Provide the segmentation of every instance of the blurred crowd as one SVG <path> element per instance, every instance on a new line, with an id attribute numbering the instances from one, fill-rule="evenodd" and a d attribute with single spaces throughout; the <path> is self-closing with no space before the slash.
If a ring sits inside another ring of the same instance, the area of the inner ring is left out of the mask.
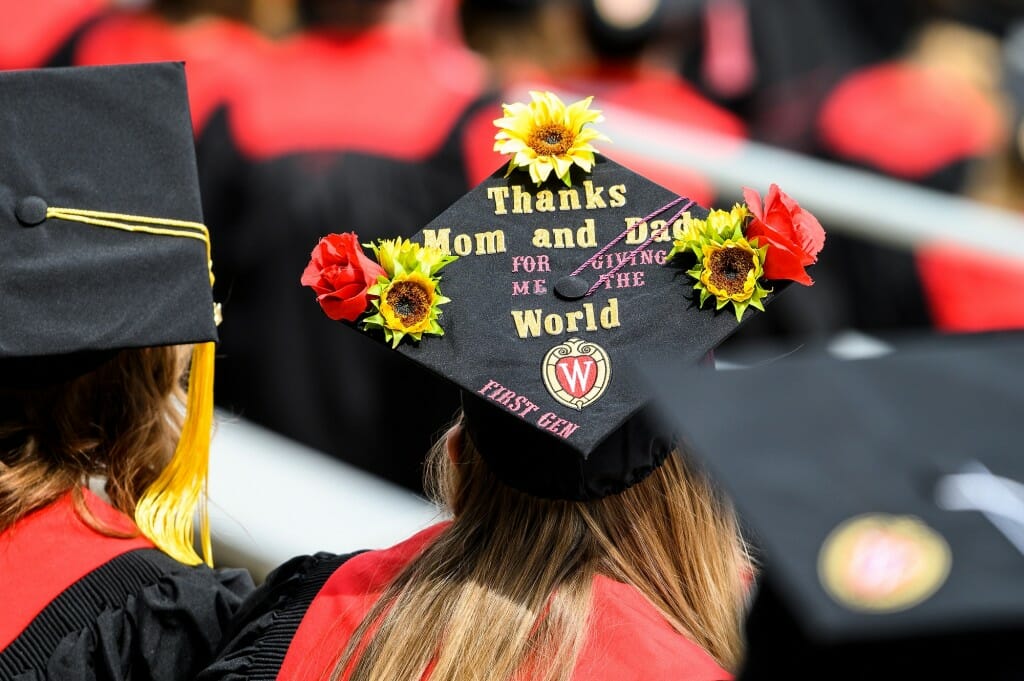
<path id="1" fill-rule="evenodd" d="M 376 341 L 327 322 L 298 279 L 319 236 L 355 230 L 363 241 L 416 231 L 503 163 L 492 150 L 494 126 L 507 94 L 529 86 L 595 95 L 595 106 L 612 105 L 738 140 L 749 139 L 1019 211 L 1024 210 L 1024 5 L 1011 0 L 169 0 L 111 2 L 106 0 L 0 0 L 0 69 L 185 60 L 207 222 L 212 234 L 217 298 L 225 304 L 217 369 L 218 403 L 243 416 L 414 489 L 419 488 L 421 456 L 457 407 L 455 388 L 389 355 Z M 831 229 L 830 245 L 814 273 L 819 285 L 740 331 L 743 338 L 821 338 L 847 328 L 880 333 L 914 326 L 966 332 L 1024 327 L 1024 264 L 925 245 L 912 252 L 877 244 Z M 706 206 L 732 200 L 698 171 L 611 147 L 606 151 L 618 161 Z"/>

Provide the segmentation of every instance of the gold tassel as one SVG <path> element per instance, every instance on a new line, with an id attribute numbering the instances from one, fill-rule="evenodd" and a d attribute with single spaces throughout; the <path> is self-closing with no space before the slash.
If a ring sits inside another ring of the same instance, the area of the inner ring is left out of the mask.
<path id="1" fill-rule="evenodd" d="M 209 462 L 209 451 L 213 418 L 213 389 L 215 342 L 197 343 L 193 349 L 188 385 L 186 412 L 180 439 L 169 464 L 144 494 L 136 506 L 135 521 L 142 533 L 167 554 L 182 563 L 194 565 L 204 562 L 212 567 L 212 552 L 207 504 L 207 481 Z M 198 508 L 203 559 L 194 550 L 194 519 Z"/>

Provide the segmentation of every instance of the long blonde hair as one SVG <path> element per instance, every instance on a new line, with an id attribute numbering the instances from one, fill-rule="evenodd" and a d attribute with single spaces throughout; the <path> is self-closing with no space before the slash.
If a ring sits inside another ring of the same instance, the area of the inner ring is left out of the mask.
<path id="1" fill-rule="evenodd" d="M 187 364 L 187 349 L 175 346 L 123 350 L 94 370 L 61 383 L 32 388 L 0 388 L 0 532 L 18 520 L 70 492 L 79 515 L 93 528 L 110 535 L 121 534 L 100 524 L 89 512 L 81 490 L 93 476 L 105 478 L 105 490 L 115 508 L 132 517 L 138 500 L 170 460 L 181 431 L 183 394 L 181 380 Z"/>
<path id="2" fill-rule="evenodd" d="M 741 653 L 740 626 L 744 601 L 744 576 L 750 567 L 733 512 L 702 476 L 675 453 L 643 481 L 617 495 L 589 502 L 543 500 L 507 487 L 492 474 L 463 430 L 457 464 L 448 456 L 443 442 L 434 447 L 428 462 L 428 486 L 455 516 L 450 526 L 398 575 L 362 622 L 340 656 L 330 678 L 358 681 L 419 681 L 430 666 L 432 679 L 443 681 L 528 679 L 569 681 L 586 635 L 593 577 L 598 573 L 635 586 L 664 616 L 673 627 L 708 651 L 724 668 L 735 669 Z"/>

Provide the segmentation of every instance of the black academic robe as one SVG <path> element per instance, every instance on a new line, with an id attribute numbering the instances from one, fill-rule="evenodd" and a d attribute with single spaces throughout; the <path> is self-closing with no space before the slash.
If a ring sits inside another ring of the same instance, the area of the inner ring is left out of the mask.
<path id="1" fill-rule="evenodd" d="M 329 320 L 299 279 L 319 238 L 329 233 L 356 232 L 363 244 L 382 238 L 409 237 L 502 163 L 492 150 L 494 130 L 491 120 L 500 116 L 500 106 L 487 98 L 482 64 L 463 49 L 410 30 L 380 27 L 352 34 L 316 30 L 283 42 L 257 75 L 232 94 L 230 103 L 212 115 L 197 144 L 205 218 L 211 230 L 217 299 L 223 302 L 225 319 L 218 348 L 218 403 L 266 427 L 412 488 L 420 487 L 420 464 L 440 425 L 451 419 L 459 404 L 455 389 L 395 355 L 380 342 Z"/>
<path id="2" fill-rule="evenodd" d="M 76 513 L 70 494 L 20 520 L 0 534 L 0 600 L 4 612 L 0 620 L 0 679 L 16 681 L 125 681 L 129 679 L 168 680 L 190 679 L 211 661 L 236 610 L 254 586 L 247 572 L 240 570 L 212 570 L 205 566 L 190 567 L 173 560 L 140 536 L 110 537 L 89 528 Z M 85 498 L 92 515 L 121 532 L 132 532 L 132 522 L 86 490 Z"/>

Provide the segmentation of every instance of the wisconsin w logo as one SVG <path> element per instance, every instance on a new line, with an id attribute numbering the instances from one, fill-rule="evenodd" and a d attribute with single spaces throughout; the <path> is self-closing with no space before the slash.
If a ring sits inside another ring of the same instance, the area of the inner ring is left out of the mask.
<path id="1" fill-rule="evenodd" d="M 559 360 L 555 365 L 557 376 L 560 386 L 576 397 L 583 396 L 593 384 L 592 378 L 596 379 L 595 362 L 591 357 L 572 357 Z"/>
<path id="2" fill-rule="evenodd" d="M 546 388 L 556 401 L 564 405 L 579 410 L 597 400 L 603 393 L 610 379 L 610 361 L 606 352 L 599 345 L 576 338 L 572 338 L 567 341 L 554 347 L 546 354 L 543 364 L 543 376 Z"/>

